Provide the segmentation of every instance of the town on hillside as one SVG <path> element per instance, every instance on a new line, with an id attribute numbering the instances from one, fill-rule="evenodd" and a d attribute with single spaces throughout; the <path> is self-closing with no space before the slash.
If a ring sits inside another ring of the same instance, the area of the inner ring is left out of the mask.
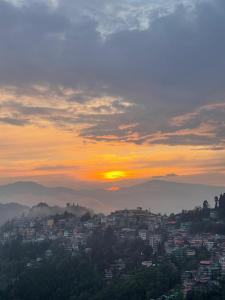
<path id="1" fill-rule="evenodd" d="M 95 263 L 101 275 L 102 287 L 108 287 L 116 284 L 117 280 L 131 280 L 134 275 L 134 270 L 138 269 L 144 272 L 153 272 L 166 265 L 170 273 L 174 273 L 173 282 L 168 284 L 161 292 L 163 294 L 155 294 L 155 299 L 200 299 L 196 295 L 207 295 L 211 293 L 220 293 L 225 283 L 225 194 L 215 197 L 215 206 L 210 208 L 207 199 L 203 202 L 202 207 L 197 207 L 192 210 L 170 215 L 155 214 L 150 211 L 141 208 L 120 210 L 113 212 L 106 216 L 102 214 L 95 214 L 87 209 L 80 216 L 72 213 L 74 204 L 67 203 L 67 209 L 61 214 L 37 216 L 31 214 L 23 215 L 7 222 L 0 229 L 0 250 L 3 254 L 5 249 L 10 249 L 10 244 L 14 247 L 34 247 L 33 254 L 26 256 L 22 260 L 21 270 L 16 274 L 16 278 L 10 277 L 7 281 L 0 268 L 0 290 L 7 290 L 7 286 L 20 280 L 21 273 L 28 272 L 32 275 L 32 271 L 40 269 L 60 252 L 61 256 L 75 258 L 82 257 Z M 38 205 L 39 211 L 42 207 L 46 209 L 47 203 Z M 4 264 L 1 257 L 0 265 Z"/>

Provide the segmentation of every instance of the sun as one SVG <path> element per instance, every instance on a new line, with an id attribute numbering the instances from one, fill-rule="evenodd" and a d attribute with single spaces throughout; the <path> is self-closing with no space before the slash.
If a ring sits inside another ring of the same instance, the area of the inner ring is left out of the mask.
<path id="1" fill-rule="evenodd" d="M 104 172 L 103 175 L 104 178 L 110 180 L 119 179 L 123 178 L 127 176 L 126 172 L 122 171 L 107 171 L 109 172 Z"/>

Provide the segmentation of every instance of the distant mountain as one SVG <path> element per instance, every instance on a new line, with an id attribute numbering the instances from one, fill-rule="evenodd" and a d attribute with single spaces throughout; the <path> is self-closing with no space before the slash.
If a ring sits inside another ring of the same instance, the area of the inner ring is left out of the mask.
<path id="1" fill-rule="evenodd" d="M 144 208 L 149 208 L 156 212 L 168 213 L 169 212 L 178 212 L 184 209 L 192 209 L 196 206 L 202 205 L 202 203 L 206 198 L 213 207 L 214 203 L 213 200 L 215 195 L 219 195 L 221 193 L 225 191 L 225 187 L 210 186 L 198 184 L 179 183 L 160 180 L 152 180 L 147 182 L 137 185 L 119 190 L 119 191 L 112 192 L 112 195 L 108 197 L 108 201 L 113 202 L 114 206 L 122 208 L 127 207 L 127 208 L 132 207 L 142 206 Z"/>
<path id="2" fill-rule="evenodd" d="M 191 209 L 202 204 L 202 202 L 206 199 L 213 204 L 213 197 L 225 191 L 225 187 L 210 186 L 198 184 L 178 183 L 160 180 L 152 180 L 147 182 L 122 189 L 117 191 L 109 191 L 100 189 L 92 190 L 77 190 L 60 187 L 48 187 L 32 182 L 18 182 L 8 185 L 0 186 L 0 202 L 4 203 L 15 202 L 26 205 L 33 206 L 40 202 L 44 202 L 56 207 L 65 206 L 67 202 L 73 203 L 77 203 L 81 206 L 87 207 L 93 209 L 97 212 L 103 212 L 107 213 L 115 209 L 134 208 L 141 205 L 144 208 L 150 208 L 152 211 L 165 213 L 178 212 L 184 209 Z"/>
<path id="3" fill-rule="evenodd" d="M 0 203 L 0 225 L 4 224 L 7 221 L 11 219 L 19 216 L 27 212 L 29 208 L 26 206 L 21 205 L 17 203 L 13 203 L 3 204 Z"/>
<path id="4" fill-rule="evenodd" d="M 0 203 L 4 203 L 15 202 L 20 203 L 24 205 L 32 206 L 36 205 L 41 202 L 46 203 L 53 206 L 64 206 L 69 202 L 82 205 L 81 206 L 93 208 L 99 211 L 105 211 L 106 209 L 105 205 L 96 199 L 92 197 L 91 193 L 67 188 L 63 187 L 47 187 L 34 182 L 16 182 L 14 183 L 0 186 Z"/>
<path id="5" fill-rule="evenodd" d="M 29 181 L 25 182 L 16 182 L 11 184 L 0 186 L 0 197 L 3 196 L 1 197 L 17 194 L 26 194 L 39 195 L 37 196 L 44 195 L 49 195 L 49 196 L 53 195 L 57 193 L 60 195 L 66 193 L 74 194 L 75 190 L 67 188 L 61 187 L 52 187 L 54 188 L 44 186 L 40 184 L 34 182 L 30 182 Z"/>

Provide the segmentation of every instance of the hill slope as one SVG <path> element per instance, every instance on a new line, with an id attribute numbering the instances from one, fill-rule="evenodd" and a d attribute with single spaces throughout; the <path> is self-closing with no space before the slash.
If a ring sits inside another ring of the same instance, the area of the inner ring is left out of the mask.
<path id="1" fill-rule="evenodd" d="M 18 216 L 19 216 L 28 211 L 29 208 L 26 206 L 21 205 L 17 203 L 13 203 L 3 204 L 0 203 L 0 225 L 4 224 L 6 221 Z"/>
<path id="2" fill-rule="evenodd" d="M 41 217 L 52 216 L 58 214 L 63 214 L 66 212 L 74 215 L 78 217 L 79 217 L 85 214 L 86 213 L 92 213 L 92 211 L 84 207 L 83 207 L 76 205 L 72 205 L 64 207 L 54 206 L 49 206 L 48 204 L 44 203 L 40 203 L 37 205 L 32 207 L 28 212 L 27 216 L 32 217 Z"/>

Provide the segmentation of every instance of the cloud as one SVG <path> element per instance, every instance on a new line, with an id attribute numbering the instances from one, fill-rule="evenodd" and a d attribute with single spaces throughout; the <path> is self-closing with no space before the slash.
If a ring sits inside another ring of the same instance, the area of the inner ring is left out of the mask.
<path id="1" fill-rule="evenodd" d="M 32 170 L 43 171 L 68 171 L 75 170 L 79 169 L 79 166 L 63 165 L 44 165 L 37 167 Z"/>
<path id="2" fill-rule="evenodd" d="M 148 29 L 155 18 L 159 16 L 161 17 L 170 14 L 176 10 L 177 5 L 182 5 L 190 10 L 198 2 L 195 0 L 157 0 L 159 1 L 139 0 L 111 0 L 107 1 L 101 0 L 86 0 L 85 2 L 78 0 L 68 1 L 58 0 L 56 5 L 59 9 L 64 11 L 71 19 L 74 19 L 74 12 L 78 18 L 88 18 L 95 21 L 97 24 L 96 28 L 103 38 L 107 38 L 110 35 L 117 32 L 127 30 L 133 31 L 134 30 L 144 30 Z"/>
<path id="3" fill-rule="evenodd" d="M 152 9 L 151 16 L 155 11 L 155 17 L 150 27 L 145 30 L 130 30 L 130 24 L 128 20 L 126 29 L 118 30 L 109 36 L 106 41 L 102 41 L 98 28 L 99 22 L 105 19 L 107 15 L 113 16 L 118 14 L 118 1 L 104 5 L 104 1 L 97 1 L 84 3 L 80 1 L 66 1 L 68 9 L 65 8 L 65 1 L 60 1 L 60 5 L 53 9 L 43 3 L 38 5 L 31 1 L 27 1 L 25 6 L 17 7 L 1 1 L 1 57 L 2 67 L 1 82 L 20 84 L 34 83 L 42 81 L 49 83 L 90 88 L 96 88 L 100 91 L 121 94 L 124 98 L 128 98 L 134 101 L 154 104 L 155 100 L 163 102 L 176 98 L 188 97 L 193 96 L 188 87 L 194 85 L 198 86 L 197 78 L 198 74 L 208 76 L 215 81 L 213 70 L 207 74 L 199 65 L 204 58 L 204 68 L 211 68 L 214 47 L 207 50 L 207 57 L 204 57 L 205 45 L 211 39 L 215 39 L 214 30 L 218 33 L 217 28 L 212 28 L 210 33 L 205 32 L 204 25 L 210 26 L 211 17 L 223 19 L 222 8 L 219 13 L 211 4 L 199 5 L 194 12 L 189 10 L 182 6 L 176 6 L 164 16 L 158 16 L 158 9 Z M 123 1 L 119 6 L 131 7 L 129 11 L 138 12 L 140 6 L 146 7 L 146 1 L 137 2 Z M 81 20 L 81 18 L 88 6 L 92 14 Z M 223 50 L 224 46 L 223 41 L 218 39 L 216 48 Z M 209 10 L 209 16 L 202 15 L 202 10 Z M 190 68 L 190 62 L 194 64 L 197 60 L 196 68 Z M 167 6 L 165 1 L 160 1 L 162 8 Z M 217 0 L 216 8 L 223 5 Z M 223 27 L 222 21 L 219 29 L 222 31 Z M 100 14 L 102 18 L 93 18 Z M 193 14 L 198 14 L 194 19 Z M 68 10 L 73 17 L 69 15 Z"/>
<path id="4" fill-rule="evenodd" d="M 12 125 L 19 126 L 23 126 L 29 123 L 26 119 L 21 118 L 9 117 L 0 117 L 0 123 Z"/>
<path id="5" fill-rule="evenodd" d="M 176 177 L 176 178 L 180 175 L 178 175 L 174 173 L 170 173 L 172 174 L 167 174 L 163 176 L 164 175 L 160 176 L 153 176 L 152 179 L 155 180 L 153 179 L 157 180 L 164 179 L 168 179 Z"/>
<path id="6" fill-rule="evenodd" d="M 4 101 L 4 109 L 1 113 L 0 122 L 17 125 L 36 123 L 40 124 L 40 119 L 53 123 L 57 126 L 71 129 L 78 124 L 85 124 L 78 132 L 86 139 L 140 143 L 184 144 L 199 145 L 224 145 L 224 129 L 223 116 L 218 107 L 199 112 L 197 107 L 205 108 L 218 103 L 224 104 L 225 80 L 225 42 L 224 38 L 225 26 L 225 4 L 223 0 L 205 1 L 156 1 L 130 1 L 126 0 L 118 1 L 74 1 L 38 2 L 25 0 L 19 6 L 5 1 L 0 1 L 0 87 L 16 87 L 16 93 L 27 94 L 29 89 L 32 97 L 35 85 L 39 103 L 26 104 L 20 97 L 21 104 Z M 89 105 L 97 102 L 96 98 L 105 99 L 103 104 Z M 41 90 L 47 85 L 47 92 Z M 48 106 L 45 98 L 48 93 Z M 210 117 L 208 121 L 204 115 Z"/>
<path id="7" fill-rule="evenodd" d="M 225 103 L 217 103 L 203 106 L 197 109 L 190 113 L 185 114 L 174 118 L 170 121 L 170 125 L 165 131 L 161 133 L 158 138 L 153 139 L 155 143 L 160 143 L 174 145 L 180 144 L 199 145 L 211 145 L 209 149 L 219 150 L 224 149 L 225 143 Z"/>
<path id="8" fill-rule="evenodd" d="M 55 9 L 59 11 L 72 21 L 81 22 L 85 19 L 94 21 L 96 24 L 96 28 L 103 38 L 106 38 L 113 33 L 126 30 L 147 30 L 156 17 L 161 17 L 173 13 L 178 5 L 182 5 L 187 9 L 193 9 L 196 4 L 199 0 L 160 0 L 156 1 L 148 0 L 111 0 L 107 1 L 101 0 L 86 0 L 85 2 L 80 0 L 72 0 L 67 1 L 61 0 L 38 0 L 39 5 L 45 6 L 49 9 Z M 8 0 L 7 2 L 11 3 L 19 7 L 23 6 L 38 5 L 32 0 Z M 207 0 L 200 0 L 203 2 Z"/>
<path id="9" fill-rule="evenodd" d="M 61 129 L 73 132 L 78 135 L 83 130 L 94 127 L 98 124 L 108 123 L 109 122 L 106 120 L 119 118 L 127 113 L 134 105 L 120 98 L 87 96 L 85 93 L 85 101 L 81 101 L 76 101 L 78 95 L 79 100 L 82 93 L 75 90 L 61 90 L 52 94 L 51 90 L 47 87 L 38 86 L 28 90 L 23 89 L 22 92 L 14 88 L 11 90 L 10 88 L 3 90 L 0 89 L 0 123 L 10 124 L 16 126 L 34 125 L 40 127 L 52 125 Z M 124 128 L 128 129 L 129 126 Z"/>

